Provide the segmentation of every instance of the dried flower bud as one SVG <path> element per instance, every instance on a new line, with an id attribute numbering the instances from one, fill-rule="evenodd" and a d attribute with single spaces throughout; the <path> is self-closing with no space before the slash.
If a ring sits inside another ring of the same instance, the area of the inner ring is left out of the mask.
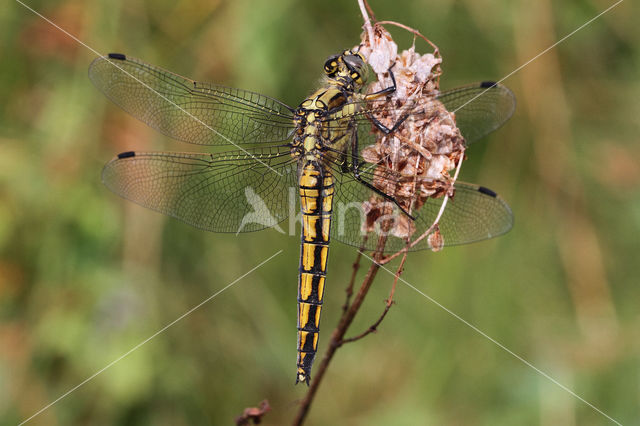
<path id="1" fill-rule="evenodd" d="M 365 43 L 361 51 L 366 58 L 369 64 L 377 74 L 386 72 L 393 64 L 397 56 L 398 46 L 393 40 L 389 32 L 382 27 L 378 25 L 374 27 L 374 40 L 369 43 Z"/>
<path id="2" fill-rule="evenodd" d="M 444 240 L 442 236 L 438 227 L 436 225 L 436 228 L 434 232 L 430 234 L 427 238 L 430 249 L 435 252 L 441 251 L 444 245 Z"/>
<path id="3" fill-rule="evenodd" d="M 392 235 L 399 238 L 404 239 L 411 237 L 415 231 L 415 226 L 414 222 L 410 218 L 405 215 L 395 215 L 393 226 L 391 232 Z"/>

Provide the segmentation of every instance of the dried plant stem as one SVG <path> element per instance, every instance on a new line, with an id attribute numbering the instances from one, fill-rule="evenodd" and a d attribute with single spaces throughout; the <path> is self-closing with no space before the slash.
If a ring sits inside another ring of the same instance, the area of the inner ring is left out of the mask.
<path id="1" fill-rule="evenodd" d="M 393 303 L 393 302 L 389 303 L 386 303 L 383 312 L 376 322 L 370 326 L 367 330 L 356 336 L 349 338 L 343 339 L 340 343 L 341 346 L 347 343 L 351 343 L 360 340 L 368 335 L 377 331 L 377 328 L 384 319 L 389 310 Z"/>
<path id="2" fill-rule="evenodd" d="M 437 46 L 417 30 L 400 23 L 393 21 L 381 21 L 376 23 L 379 25 L 393 25 L 406 30 L 406 31 L 410 32 L 426 41 L 430 45 L 431 45 L 434 50 L 434 55 L 439 56 L 439 50 Z"/>
<path id="3" fill-rule="evenodd" d="M 362 253 L 365 249 L 364 248 L 367 240 L 367 236 L 365 236 L 362 245 L 359 250 L 355 260 L 352 266 L 353 270 L 352 269 L 352 274 L 348 285 L 345 291 L 346 295 L 345 302 L 342 308 L 343 314 L 348 310 L 350 300 L 353 294 L 353 285 L 354 287 L 356 277 L 360 267 L 360 262 L 362 257 Z"/>
<path id="4" fill-rule="evenodd" d="M 374 13 L 372 9 L 367 0 L 364 0 L 364 3 L 368 12 L 368 13 L 373 21 L 374 22 L 376 22 L 376 18 Z"/>
<path id="5" fill-rule="evenodd" d="M 403 257 L 396 271 L 393 284 L 390 292 L 389 296 L 385 302 L 385 308 L 383 312 L 376 322 L 373 324 L 364 332 L 354 337 L 341 340 L 341 344 L 354 342 L 361 339 L 365 337 L 369 334 L 376 332 L 377 328 L 384 319 L 389 311 L 394 302 L 393 298 L 398 281 L 402 273 L 405 261 L 406 261 L 407 253 L 405 252 Z M 359 253 L 359 258 L 361 257 L 361 253 Z"/>
<path id="6" fill-rule="evenodd" d="M 371 24 L 371 20 L 368 13 L 371 9 L 368 4 L 366 0 L 357 0 L 363 17 L 364 23 L 364 27 L 368 34 L 369 40 L 373 41 L 374 37 L 373 28 Z"/>

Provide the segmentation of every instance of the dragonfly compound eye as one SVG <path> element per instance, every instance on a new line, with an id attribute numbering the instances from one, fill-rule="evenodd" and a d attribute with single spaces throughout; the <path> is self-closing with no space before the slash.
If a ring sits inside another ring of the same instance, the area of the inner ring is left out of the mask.
<path id="1" fill-rule="evenodd" d="M 324 65 L 324 70 L 326 74 L 330 76 L 336 73 L 338 69 L 338 56 L 336 55 L 328 58 Z"/>
<path id="2" fill-rule="evenodd" d="M 349 69 L 351 78 L 358 84 L 363 84 L 366 79 L 367 75 L 367 66 L 361 54 L 352 54 L 344 56 L 344 61 L 348 68 Z"/>

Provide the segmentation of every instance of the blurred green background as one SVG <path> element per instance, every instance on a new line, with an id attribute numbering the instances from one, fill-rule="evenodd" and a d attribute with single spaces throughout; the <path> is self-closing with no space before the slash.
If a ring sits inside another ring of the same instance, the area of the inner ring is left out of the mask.
<path id="1" fill-rule="evenodd" d="M 272 407 L 263 424 L 289 424 L 307 387 L 294 387 L 296 287 L 299 240 L 270 230 L 236 237 L 202 232 L 118 198 L 100 184 L 101 167 L 116 153 L 126 150 L 189 150 L 193 147 L 169 140 L 110 104 L 89 82 L 86 68 L 96 55 L 12 0 L 0 10 L 0 425 L 19 423 L 280 249 L 283 253 L 32 420 L 33 425 L 162 425 L 229 424 L 246 408 L 267 397 Z M 470 149 L 460 179 L 484 184 L 501 194 L 513 208 L 517 223 L 510 233 L 496 240 L 434 252 L 413 253 L 407 261 L 405 279 L 626 426 L 640 423 L 640 157 L 639 4 L 628 0 L 504 82 L 519 99 L 515 116 L 501 130 Z M 394 306 L 377 334 L 339 350 L 309 415 L 309 425 L 606 425 L 610 421 L 406 286 L 399 285 Z M 123 52 L 189 77 L 261 92 L 295 105 L 317 85 L 325 57 L 359 42 L 361 19 L 356 1 L 230 0 L 24 0 L 28 4 L 101 53 Z M 444 58 L 442 84 L 444 89 L 475 81 L 501 78 L 612 4 L 603 0 L 556 2 L 549 0 L 370 0 L 379 19 L 396 20 L 418 29 L 438 45 Z M 332 245 L 320 347 L 322 353 L 339 315 L 355 251 L 336 242 Z M 350 334 L 364 330 L 379 315 L 393 279 L 381 271 Z M 396 40 L 408 47 L 411 38 L 395 30 Z"/>

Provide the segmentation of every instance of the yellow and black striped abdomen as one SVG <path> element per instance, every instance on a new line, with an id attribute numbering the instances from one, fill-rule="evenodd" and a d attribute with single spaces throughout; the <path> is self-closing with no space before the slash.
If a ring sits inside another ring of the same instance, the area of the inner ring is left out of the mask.
<path id="1" fill-rule="evenodd" d="M 314 161 L 307 161 L 301 171 L 299 181 L 299 190 L 301 199 L 302 221 L 302 240 L 298 287 L 298 345 L 297 374 L 296 383 L 303 381 L 309 383 L 311 369 L 317 349 L 319 330 L 319 324 L 323 298 L 329 245 L 331 217 L 334 187 L 333 178 L 330 172 Z"/>

